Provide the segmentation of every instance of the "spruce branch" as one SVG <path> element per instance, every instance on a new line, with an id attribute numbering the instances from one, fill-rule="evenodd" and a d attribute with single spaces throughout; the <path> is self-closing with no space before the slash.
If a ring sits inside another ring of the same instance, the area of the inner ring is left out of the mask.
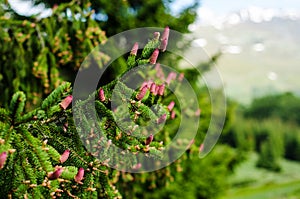
<path id="1" fill-rule="evenodd" d="M 172 101 L 167 103 L 163 100 L 170 95 L 164 82 L 146 81 L 143 85 L 136 89 L 130 87 L 117 78 L 111 82 L 94 91 L 87 99 L 76 102 L 72 108 L 82 114 L 72 116 L 70 108 L 73 98 L 71 94 L 72 89 L 70 83 L 65 83 L 58 87 L 45 99 L 41 103 L 40 107 L 25 113 L 24 109 L 26 98 L 25 94 L 19 91 L 14 94 L 11 100 L 9 109 L 0 108 L 0 186 L 5 188 L 0 190 L 0 195 L 19 198 L 25 196 L 29 198 L 58 198 L 122 198 L 115 185 L 116 181 L 112 181 L 112 176 L 117 176 L 117 172 L 113 170 L 111 166 L 118 167 L 118 162 L 122 161 L 126 164 L 130 164 L 132 168 L 138 170 L 143 166 L 135 156 L 123 159 L 115 155 L 118 150 L 111 145 L 116 146 L 125 153 L 131 154 L 144 153 L 147 157 L 161 160 L 163 154 L 164 146 L 159 136 L 154 135 L 160 125 L 172 118 L 171 113 L 176 107 L 176 103 Z M 154 66 L 159 55 L 159 47 L 164 51 L 166 46 L 159 38 L 160 33 L 155 33 L 153 39 L 148 42 L 139 56 L 137 43 L 135 43 L 127 61 L 127 70 L 120 77 L 134 67 L 141 63 L 147 63 L 151 69 L 156 70 Z M 95 99 L 95 108 L 99 121 L 95 124 L 91 124 L 88 104 Z M 44 65 L 35 65 L 36 75 L 46 75 Z M 116 98 L 118 103 L 115 110 L 111 110 L 112 98 Z M 121 120 L 123 126 L 119 125 L 119 116 L 128 113 L 129 117 Z M 167 85 L 171 84 L 175 79 L 174 75 L 168 78 Z M 80 126 L 76 127 L 73 119 L 78 119 Z M 163 41 L 167 39 L 167 33 L 163 33 Z M 6 183 L 9 178 L 13 179 L 11 183 Z M 96 159 L 100 153 L 103 159 Z M 45 79 L 44 85 L 48 83 Z"/>

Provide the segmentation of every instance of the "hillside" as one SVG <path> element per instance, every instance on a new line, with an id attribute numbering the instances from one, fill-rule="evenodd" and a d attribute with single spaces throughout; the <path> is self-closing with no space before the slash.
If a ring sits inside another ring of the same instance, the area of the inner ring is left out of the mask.
<path id="1" fill-rule="evenodd" d="M 233 14 L 228 17 L 219 24 L 202 24 L 194 26 L 192 36 L 193 40 L 191 48 L 187 53 L 197 61 L 203 61 L 203 56 L 198 56 L 202 47 L 207 53 L 210 56 L 220 50 L 223 54 L 216 65 L 223 79 L 226 92 L 228 96 L 236 99 L 244 103 L 248 103 L 254 97 L 276 92 L 291 91 L 300 94 L 300 83 L 297 76 L 300 72 L 299 62 L 300 64 L 300 19 L 295 17 L 291 17 L 284 15 L 277 15 L 267 19 L 258 21 L 252 20 L 251 16 L 242 18 L 241 11 L 237 14 Z M 233 16 L 237 17 L 235 22 Z"/>

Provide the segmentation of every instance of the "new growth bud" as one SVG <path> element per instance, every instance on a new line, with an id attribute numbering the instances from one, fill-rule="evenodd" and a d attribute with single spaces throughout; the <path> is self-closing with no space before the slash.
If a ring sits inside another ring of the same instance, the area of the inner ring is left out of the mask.
<path id="1" fill-rule="evenodd" d="M 155 95 L 156 97 L 157 93 L 156 87 L 157 87 L 155 83 L 153 82 L 150 87 L 150 92 L 154 95 Z"/>
<path id="2" fill-rule="evenodd" d="M 168 26 L 166 27 L 165 28 L 161 38 L 161 41 L 166 40 L 168 41 L 169 37 L 169 30 L 170 30 Z"/>
<path id="3" fill-rule="evenodd" d="M 152 64 L 155 64 L 157 60 L 159 54 L 159 50 L 157 49 L 155 49 L 151 56 L 149 61 L 151 65 Z"/>
<path id="4" fill-rule="evenodd" d="M 167 107 L 170 112 L 173 108 L 175 104 L 175 102 L 173 101 L 171 101 L 168 106 L 169 107 Z"/>
<path id="5" fill-rule="evenodd" d="M 167 26 L 164 30 L 163 34 L 161 38 L 161 42 L 160 49 L 163 53 L 166 49 L 168 44 L 169 32 L 169 27 Z"/>
<path id="6" fill-rule="evenodd" d="M 171 112 L 171 117 L 170 115 L 171 119 L 175 119 L 176 114 L 174 110 Z"/>
<path id="7" fill-rule="evenodd" d="M 137 164 L 132 167 L 132 168 L 136 170 L 140 169 L 142 166 L 142 164 L 140 163 Z"/>
<path id="8" fill-rule="evenodd" d="M 101 88 L 100 87 L 99 94 L 99 100 L 102 102 L 104 102 L 106 98 L 105 97 L 104 90 Z"/>
<path id="9" fill-rule="evenodd" d="M 63 163 L 68 159 L 70 152 L 70 150 L 68 149 L 64 151 L 60 158 L 60 162 Z"/>
<path id="10" fill-rule="evenodd" d="M 154 39 L 158 40 L 160 36 L 160 33 L 158 32 L 154 32 L 153 37 L 154 35 Z"/>
<path id="11" fill-rule="evenodd" d="M 165 52 L 167 47 L 168 42 L 169 41 L 165 39 L 161 41 L 160 50 L 163 52 Z"/>
<path id="12" fill-rule="evenodd" d="M 153 136 L 154 138 L 153 134 L 149 134 L 151 135 L 146 139 L 145 144 L 148 145 L 153 141 Z"/>
<path id="13" fill-rule="evenodd" d="M 204 148 L 204 144 L 202 143 L 199 147 L 199 152 L 202 152 Z"/>
<path id="14" fill-rule="evenodd" d="M 158 63 L 155 65 L 156 75 L 159 79 L 164 80 L 165 76 L 164 78 L 164 75 L 163 71 L 160 65 L 160 63 Z"/>
<path id="15" fill-rule="evenodd" d="M 76 182 L 81 184 L 83 182 L 81 182 L 84 176 L 84 169 L 83 168 L 79 168 L 77 175 L 74 177 L 74 179 Z"/>
<path id="16" fill-rule="evenodd" d="M 63 172 L 63 168 L 59 167 L 61 168 L 57 168 L 55 171 L 48 174 L 48 177 L 50 180 L 54 180 L 60 177 L 61 173 Z"/>
<path id="17" fill-rule="evenodd" d="M 188 150 L 194 143 L 195 141 L 193 138 L 189 143 L 187 147 Z"/>
<path id="18" fill-rule="evenodd" d="M 165 85 L 164 84 L 157 86 L 159 87 L 158 90 L 158 95 L 163 96 L 165 88 Z"/>
<path id="19" fill-rule="evenodd" d="M 0 169 L 2 169 L 3 168 L 7 158 L 7 152 L 2 152 L 0 155 Z"/>
<path id="20" fill-rule="evenodd" d="M 65 110 L 66 110 L 68 106 L 72 103 L 72 99 L 73 99 L 72 95 L 70 95 L 66 97 L 60 104 L 61 107 Z"/>
<path id="21" fill-rule="evenodd" d="M 157 119 L 157 123 L 160 124 L 164 122 L 165 122 L 166 118 L 166 116 L 168 115 L 164 114 L 159 118 Z"/>
<path id="22" fill-rule="evenodd" d="M 148 89 L 148 86 L 146 85 L 144 85 L 136 96 L 137 100 L 139 100 L 139 101 L 143 99 Z"/>
<path id="23" fill-rule="evenodd" d="M 179 77 L 178 78 L 179 81 L 181 82 L 182 81 L 184 77 L 184 73 L 180 73 Z"/>
<path id="24" fill-rule="evenodd" d="M 135 42 L 133 47 L 132 48 L 131 52 L 129 53 L 132 55 L 136 56 L 137 54 L 138 48 L 138 44 L 139 43 Z"/>
<path id="25" fill-rule="evenodd" d="M 171 81 L 176 79 L 177 74 L 174 72 L 170 72 L 166 80 L 166 83 L 169 85 Z"/>
<path id="26" fill-rule="evenodd" d="M 201 112 L 201 109 L 197 109 L 195 113 L 195 116 L 200 116 Z"/>

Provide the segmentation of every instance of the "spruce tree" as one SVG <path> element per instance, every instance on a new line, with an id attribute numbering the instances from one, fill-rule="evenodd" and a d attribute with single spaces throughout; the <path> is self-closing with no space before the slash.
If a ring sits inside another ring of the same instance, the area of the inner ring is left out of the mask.
<path id="1" fill-rule="evenodd" d="M 24 109 L 26 102 L 26 95 L 21 91 L 16 92 L 10 101 L 9 108 L 1 108 L 0 139 L 0 171 L 1 195 L 10 198 L 55 198 L 59 197 L 66 198 L 121 198 L 121 194 L 116 187 L 119 178 L 125 180 L 132 174 L 112 168 L 118 160 L 119 156 L 114 156 L 115 152 L 111 145 L 115 145 L 129 153 L 144 153 L 147 157 L 159 160 L 162 156 L 166 144 L 170 143 L 170 129 L 164 130 L 159 136 L 145 135 L 140 131 L 136 131 L 129 126 L 124 130 L 117 125 L 116 116 L 117 112 L 122 115 L 129 111 L 137 126 L 142 126 L 148 122 L 154 122 L 155 126 L 169 121 L 171 126 L 176 125 L 175 118 L 180 118 L 177 105 L 169 99 L 173 94 L 165 87 L 165 83 L 153 82 L 146 82 L 135 91 L 116 79 L 108 84 L 100 87 L 90 95 L 87 99 L 74 103 L 71 110 L 71 105 L 73 100 L 71 84 L 65 83 L 56 88 L 47 98 L 43 100 L 39 107 L 28 112 Z M 128 71 L 142 62 L 148 66 L 150 73 L 155 75 L 158 70 L 156 61 L 159 54 L 158 48 L 162 41 L 155 37 L 144 48 L 140 55 L 134 47 L 127 61 Z M 86 111 L 84 105 L 94 98 L 97 114 L 101 119 L 96 125 L 91 125 L 88 116 L 82 114 L 73 116 L 72 110 Z M 110 111 L 110 105 L 113 92 L 121 98 L 129 94 L 130 98 L 128 110 L 117 107 L 118 111 Z M 148 174 L 148 179 L 152 179 L 152 183 L 156 183 L 157 177 L 162 178 L 171 177 L 168 169 Z M 130 161 L 132 170 L 137 170 L 148 165 L 143 165 L 133 155 L 133 159 L 125 159 L 121 161 Z M 192 110 L 187 110 L 191 122 L 199 116 L 193 114 Z M 173 74 L 171 79 L 162 79 L 171 85 L 176 78 Z M 175 144 L 179 147 L 184 147 L 190 140 L 181 140 L 182 144 Z M 75 128 L 76 117 L 79 117 L 81 128 Z M 100 150 L 101 159 L 96 158 Z M 103 136 L 96 139 L 89 139 L 99 136 Z M 178 116 L 172 115 L 174 110 Z M 84 140 L 79 135 L 85 135 Z M 180 106 L 186 107 L 185 103 Z"/>

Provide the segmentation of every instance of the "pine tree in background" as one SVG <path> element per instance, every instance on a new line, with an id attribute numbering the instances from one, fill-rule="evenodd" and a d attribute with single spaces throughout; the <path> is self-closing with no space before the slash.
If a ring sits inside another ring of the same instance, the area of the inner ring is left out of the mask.
<path id="1" fill-rule="evenodd" d="M 170 26 L 174 30 L 181 32 L 188 32 L 188 26 L 194 22 L 197 16 L 196 11 L 199 5 L 199 1 L 194 1 L 193 5 L 186 5 L 180 13 L 174 15 L 170 9 L 170 5 L 175 2 L 172 0 L 153 0 L 149 1 L 127 0 L 126 1 L 122 0 L 107 1 L 105 0 L 89 1 L 85 0 L 78 0 L 77 3 L 82 6 L 89 2 L 90 2 L 90 8 L 95 10 L 95 20 L 99 22 L 102 29 L 106 32 L 107 36 L 111 36 L 130 29 L 142 27 L 161 27 Z M 71 0 L 58 1 L 46 0 L 32 0 L 36 5 L 41 3 L 46 5 L 46 7 L 52 7 L 64 2 L 71 2 Z"/>

